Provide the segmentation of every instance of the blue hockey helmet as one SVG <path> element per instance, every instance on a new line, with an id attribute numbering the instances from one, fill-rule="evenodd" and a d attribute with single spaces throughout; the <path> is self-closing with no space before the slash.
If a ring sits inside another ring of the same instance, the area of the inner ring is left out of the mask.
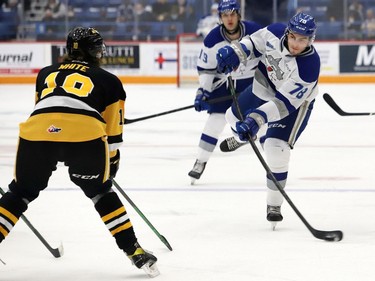
<path id="1" fill-rule="evenodd" d="M 295 15 L 289 20 L 287 28 L 287 32 L 291 32 L 295 33 L 309 37 L 311 42 L 315 39 L 315 37 L 317 26 L 314 17 L 305 13 L 301 12 L 300 12 Z"/>
<path id="2" fill-rule="evenodd" d="M 239 14 L 240 14 L 240 6 L 237 2 L 236 0 L 221 0 L 218 6 L 218 12 L 220 16 L 223 13 L 231 12 L 231 13 L 235 11 Z"/>

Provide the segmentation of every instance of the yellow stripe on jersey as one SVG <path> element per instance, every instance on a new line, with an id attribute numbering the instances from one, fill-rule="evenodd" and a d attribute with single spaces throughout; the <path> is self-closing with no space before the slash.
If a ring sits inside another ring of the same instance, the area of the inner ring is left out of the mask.
<path id="1" fill-rule="evenodd" d="M 100 113 L 106 121 L 107 123 L 106 131 L 108 136 L 116 136 L 122 134 L 123 130 L 124 118 L 124 100 L 118 100 L 118 101 L 112 104 L 107 106 L 104 112 Z M 117 116 L 117 118 L 113 118 L 113 116 Z"/>
<path id="2" fill-rule="evenodd" d="M 4 215 L 14 223 L 12 224 L 16 224 L 18 220 L 18 218 L 11 213 L 9 211 L 2 207 L 0 207 L 0 213 Z"/>
<path id="3" fill-rule="evenodd" d="M 106 152 L 106 163 L 104 176 L 104 180 L 107 180 L 109 178 L 110 174 L 110 157 L 112 157 L 116 154 L 112 152 L 113 156 L 111 156 L 111 152 L 109 152 L 109 147 L 107 142 L 106 139 L 103 138 L 102 140 L 104 141 L 106 149 L 105 148 Z M 116 152 L 118 151 L 113 151 Z"/>
<path id="4" fill-rule="evenodd" d="M 114 235 L 124 230 L 131 228 L 132 226 L 131 222 L 130 221 L 126 223 L 127 224 L 122 225 L 119 227 L 111 231 L 111 234 Z"/>
<path id="5" fill-rule="evenodd" d="M 115 217 L 121 214 L 121 213 L 125 213 L 126 211 L 124 206 L 121 207 L 114 211 L 110 213 L 109 214 L 102 217 L 103 222 L 105 223 L 109 220 L 110 220 Z"/>
<path id="6" fill-rule="evenodd" d="M 93 117 L 79 114 L 65 113 L 43 113 L 32 116 L 25 122 L 20 124 L 20 137 L 27 140 L 34 141 L 45 141 L 68 142 L 79 142 L 93 140 L 107 135 L 106 130 L 106 124 Z"/>
<path id="7" fill-rule="evenodd" d="M 10 233 L 2 227 L 0 225 L 0 233 L 5 237 Z"/>

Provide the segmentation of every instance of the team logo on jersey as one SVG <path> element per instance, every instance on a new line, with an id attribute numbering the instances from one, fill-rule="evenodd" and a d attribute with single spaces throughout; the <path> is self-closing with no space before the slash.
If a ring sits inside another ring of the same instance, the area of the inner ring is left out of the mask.
<path id="1" fill-rule="evenodd" d="M 63 129 L 53 126 L 55 125 L 51 125 L 47 130 L 48 133 L 58 133 Z"/>
<path id="2" fill-rule="evenodd" d="M 283 79 L 284 71 L 283 72 L 279 65 L 281 60 L 281 58 L 274 58 L 273 56 L 269 55 L 267 56 L 267 60 L 269 64 L 269 66 L 267 66 L 267 71 L 270 72 L 274 71 L 278 80 L 282 80 Z"/>

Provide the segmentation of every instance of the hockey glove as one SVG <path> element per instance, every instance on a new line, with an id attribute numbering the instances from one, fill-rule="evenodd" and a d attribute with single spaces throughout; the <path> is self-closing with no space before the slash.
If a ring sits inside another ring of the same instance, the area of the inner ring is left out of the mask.
<path id="1" fill-rule="evenodd" d="M 242 122 L 240 121 L 236 123 L 236 127 L 237 133 L 241 141 L 247 141 L 249 140 L 249 136 L 254 139 L 254 138 L 259 130 L 259 126 L 258 125 L 254 119 L 250 117 L 248 117 Z"/>
<path id="2" fill-rule="evenodd" d="M 115 178 L 116 175 L 119 168 L 120 158 L 120 152 L 117 148 L 116 154 L 112 157 L 110 159 L 110 179 Z"/>
<path id="3" fill-rule="evenodd" d="M 236 68 L 237 68 L 240 63 L 239 59 L 233 48 L 230 46 L 226 46 L 219 49 L 217 54 L 216 57 L 218 65 L 218 70 L 219 72 L 227 74 L 231 72 Z"/>
<path id="4" fill-rule="evenodd" d="M 216 57 L 218 65 L 218 70 L 219 72 L 227 74 L 238 68 L 239 65 L 241 61 L 245 61 L 250 54 L 250 52 L 246 47 L 244 44 L 240 43 L 237 42 L 230 45 L 231 46 L 226 46 L 219 49 Z"/>
<path id="5" fill-rule="evenodd" d="M 197 94 L 194 103 L 195 110 L 198 112 L 208 110 L 210 109 L 210 105 L 207 102 L 210 96 L 210 92 L 207 91 L 202 89 L 203 88 L 199 88 L 197 91 Z"/>
<path id="6" fill-rule="evenodd" d="M 263 124 L 267 123 L 267 116 L 263 111 L 256 109 L 249 114 L 247 116 L 243 121 L 240 121 L 236 123 L 236 130 L 240 140 L 244 141 L 248 141 L 250 137 L 254 140 L 256 139 L 256 134 L 258 133 L 259 129 Z"/>

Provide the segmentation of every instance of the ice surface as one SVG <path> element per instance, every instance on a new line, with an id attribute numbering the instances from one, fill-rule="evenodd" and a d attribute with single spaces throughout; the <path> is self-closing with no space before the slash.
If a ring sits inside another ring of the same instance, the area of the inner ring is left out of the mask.
<path id="1" fill-rule="evenodd" d="M 374 173 L 375 145 L 374 139 L 375 117 L 342 117 L 335 113 L 322 99 L 322 94 L 327 91 L 345 111 L 375 111 L 375 88 L 373 84 L 336 85 L 322 84 L 309 125 L 292 152 L 288 184 L 285 190 L 312 227 L 322 230 L 342 230 L 345 238 L 339 243 L 326 242 L 314 238 L 287 203 L 282 208 L 284 219 L 273 232 L 265 217 L 265 172 L 249 144 L 232 153 L 222 153 L 216 149 L 202 177 L 193 187 L 187 174 L 194 164 L 200 134 L 207 116 L 192 109 L 126 125 L 120 170 L 116 180 L 160 233 L 166 237 L 174 250 L 170 252 L 122 196 L 141 244 L 157 256 L 160 275 L 155 280 L 178 281 L 207 280 L 266 281 L 373 281 L 375 274 L 375 177 Z M 69 180 L 66 168 L 61 165 L 51 178 L 49 186 L 35 202 L 31 203 L 25 215 L 53 247 L 58 247 L 62 241 L 66 254 L 60 259 L 54 258 L 21 219 L 0 247 L 0 258 L 8 264 L 0 265 L 0 281 L 96 281 L 143 280 L 150 279 L 140 270 L 135 268 L 118 248 L 101 221 L 92 204 Z M 12 178 L 18 133 L 18 124 L 26 119 L 33 108 L 34 85 L 0 85 L 0 186 L 5 189 Z M 173 86 L 149 85 L 124 85 L 128 95 L 126 118 L 132 119 L 192 104 L 196 89 L 178 89 Z M 230 136 L 230 130 L 226 129 L 221 139 Z"/>

